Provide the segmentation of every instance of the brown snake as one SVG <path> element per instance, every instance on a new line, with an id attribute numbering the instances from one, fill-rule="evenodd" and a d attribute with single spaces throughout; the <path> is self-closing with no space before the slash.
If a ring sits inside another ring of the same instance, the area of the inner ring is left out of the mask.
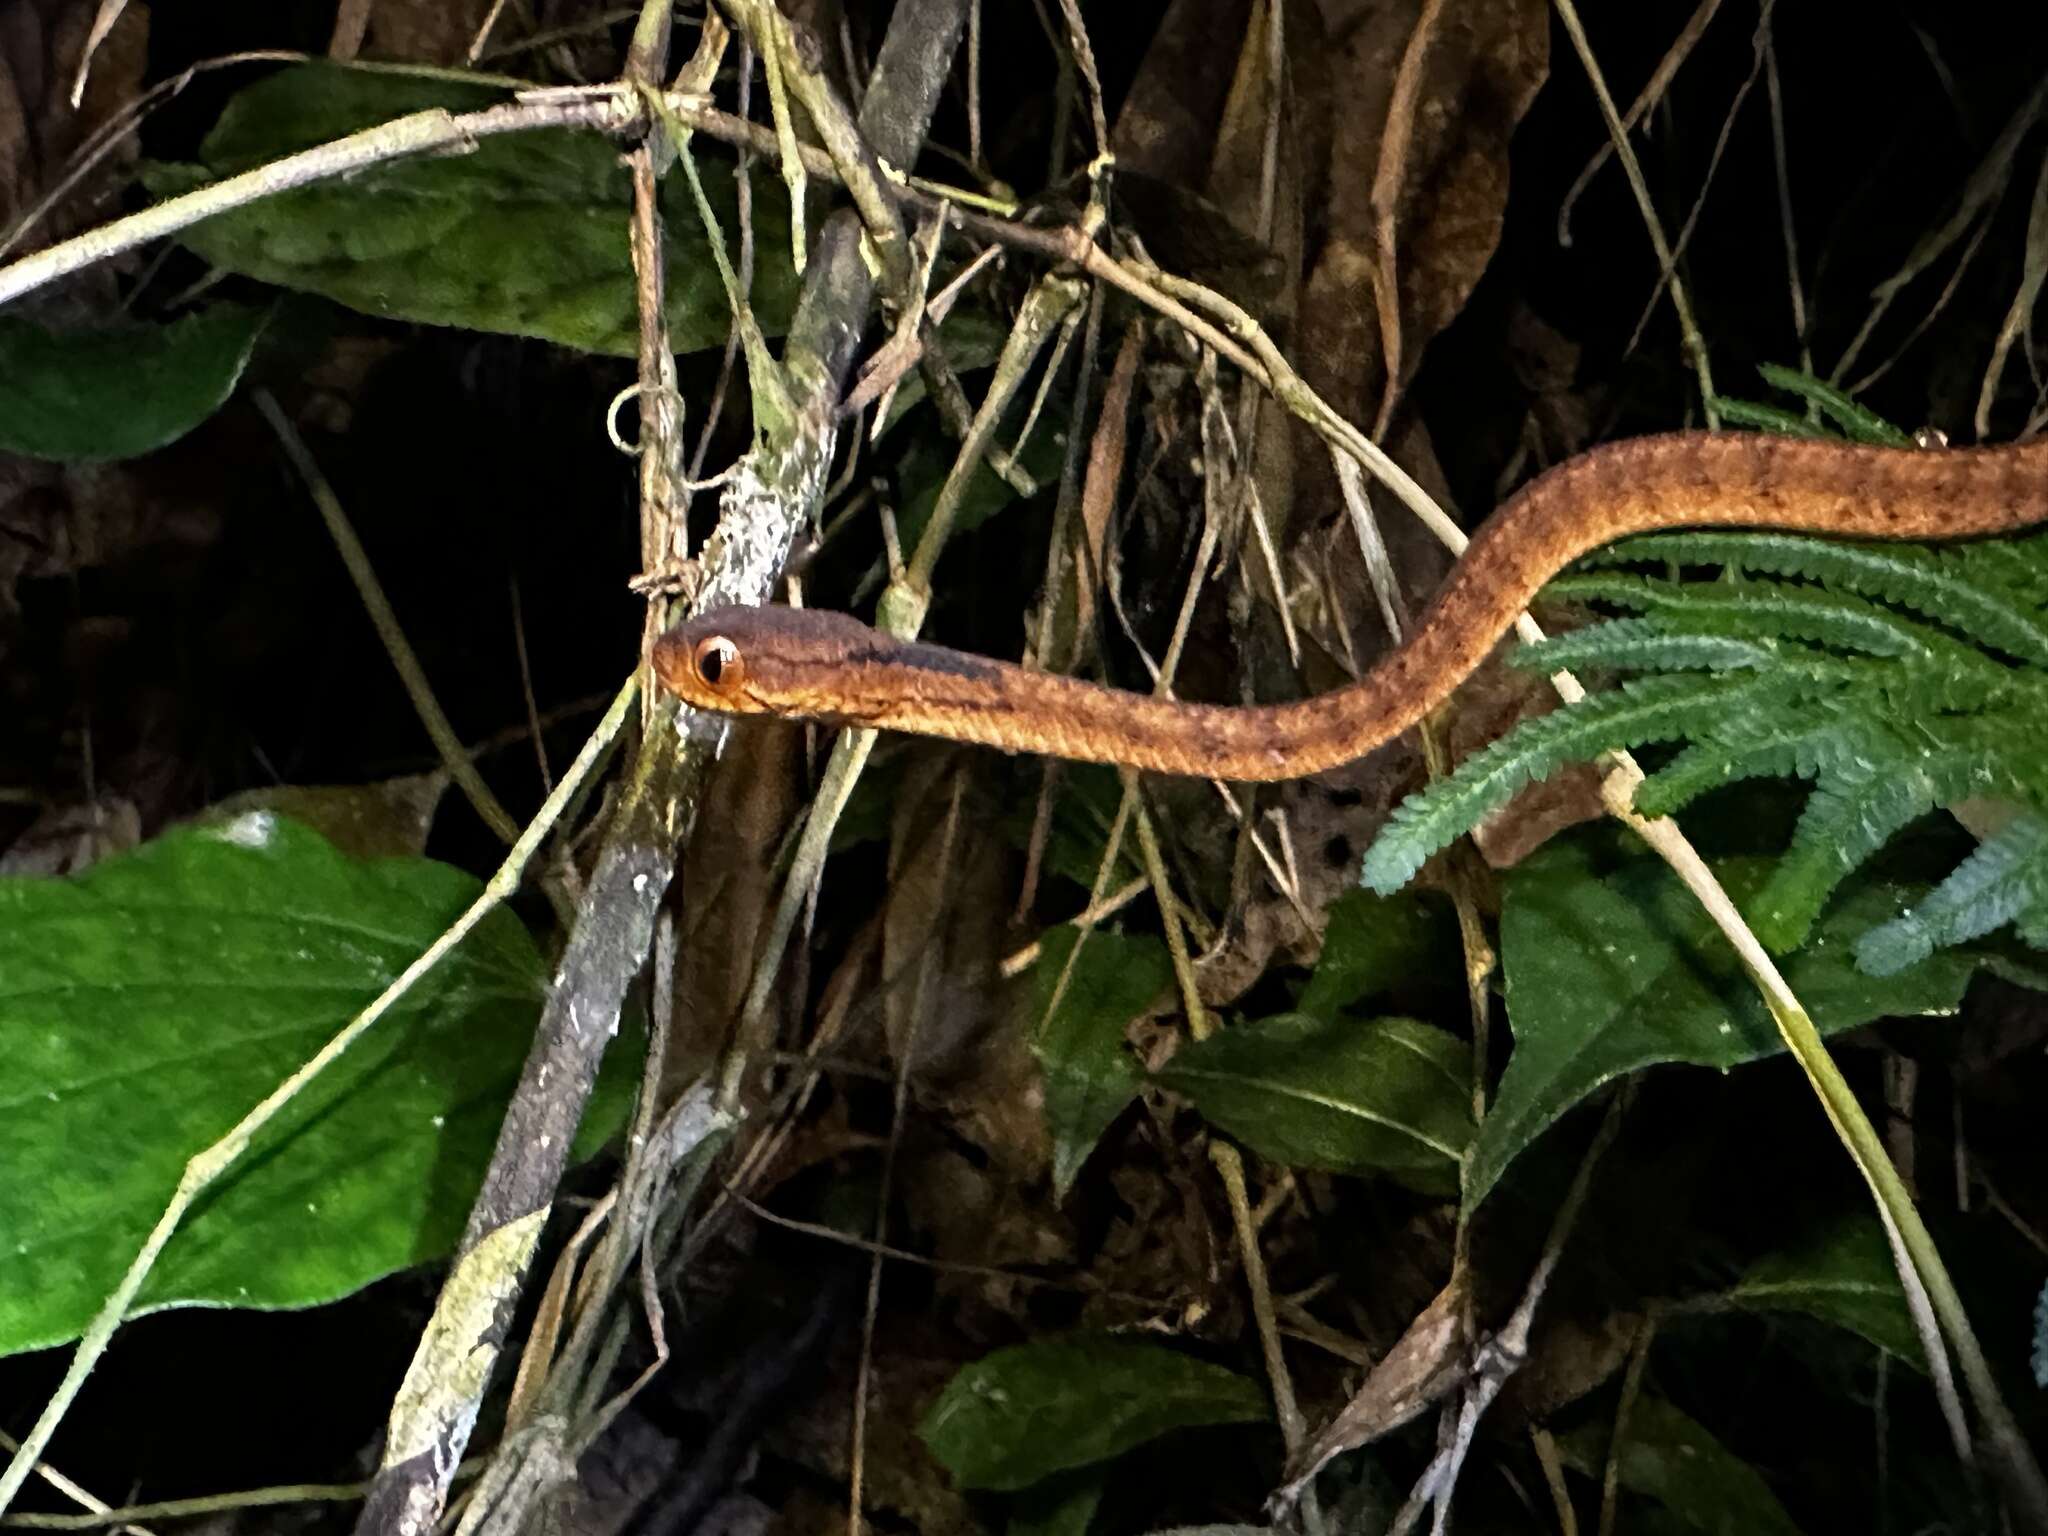
<path id="1" fill-rule="evenodd" d="M 1883 540 L 1938 540 L 2006 533 L 2048 520 L 2048 437 L 2017 446 L 1913 450 L 1752 435 L 1685 433 L 1618 441 L 1565 461 L 1522 488 L 1481 528 L 1404 643 L 1350 685 L 1302 701 L 1262 706 L 1216 706 L 1142 695 L 883 634 L 843 614 L 781 607 L 728 607 L 693 617 L 657 641 L 652 664 L 662 684 L 692 706 L 723 712 L 823 719 L 1155 771 L 1247 782 L 1307 776 L 1358 758 L 1416 723 L 1467 678 L 1550 578 L 1588 551 L 1628 535 L 1669 529 L 1750 528 Z"/>

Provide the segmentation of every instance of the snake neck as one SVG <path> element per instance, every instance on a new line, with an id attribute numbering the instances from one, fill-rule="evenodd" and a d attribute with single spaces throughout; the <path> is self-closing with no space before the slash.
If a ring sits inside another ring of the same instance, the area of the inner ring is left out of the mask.
<path id="1" fill-rule="evenodd" d="M 877 686 L 848 714 L 869 724 L 1071 759 L 1230 780 L 1259 781 L 1312 775 L 1360 757 L 1414 725 L 1469 676 L 1552 576 L 1596 547 L 1642 532 L 1686 528 L 1770 529 L 1863 539 L 1940 540 L 2010 532 L 2048 520 L 2048 439 L 2014 447 L 1915 451 L 1749 435 L 1678 434 L 1621 442 L 1567 461 L 1526 486 L 1487 522 L 1401 645 L 1348 687 L 1294 703 L 1246 707 L 1192 704 L 1122 691 L 976 658 L 946 665 L 880 661 Z"/>

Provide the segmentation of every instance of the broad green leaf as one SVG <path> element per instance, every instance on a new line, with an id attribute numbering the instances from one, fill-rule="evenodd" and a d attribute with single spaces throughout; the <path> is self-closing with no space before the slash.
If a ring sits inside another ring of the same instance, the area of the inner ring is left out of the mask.
<path id="1" fill-rule="evenodd" d="M 962 1369 L 947 1385 L 923 1422 L 921 1434 L 932 1453 L 962 1487 L 1014 1491 L 1068 1469 L 1096 1464 L 1176 1429 L 1264 1420 L 1270 1415 L 1265 1390 L 1254 1380 L 1155 1343 L 1111 1335 L 1077 1334 L 1006 1348 Z"/>
<path id="2" fill-rule="evenodd" d="M 224 303 L 164 324 L 127 323 L 89 330 L 52 332 L 23 319 L 0 317 L 0 449 L 35 458 L 76 463 L 132 458 L 176 441 L 217 411 L 233 392 L 268 317 L 263 310 Z"/>
<path id="3" fill-rule="evenodd" d="M 1619 1470 L 1621 1487 L 1656 1500 L 1690 1528 L 1720 1536 L 1800 1536 L 1800 1530 L 1753 1466 L 1733 1454 L 1699 1423 L 1663 1398 L 1644 1394 L 1631 1406 Z M 1558 1442 L 1565 1464 L 1594 1480 L 1604 1476 L 1609 1426 L 1592 1423 L 1561 1438 Z"/>
<path id="4" fill-rule="evenodd" d="M 1385 994 L 1394 988 L 1463 991 L 1463 971 L 1455 920 L 1445 901 L 1409 891 L 1385 898 L 1361 888 L 1346 892 L 1330 907 L 1323 945 L 1313 975 L 1296 1003 L 1297 1011 L 1333 1019 L 1341 1008 Z"/>
<path id="5" fill-rule="evenodd" d="M 1456 1192 L 1458 1162 L 1472 1136 L 1470 1047 L 1443 1031 L 1411 1019 L 1333 1020 L 1293 1013 L 1227 1029 L 1182 1050 L 1156 1076 L 1158 1081 L 1188 1096 L 1205 1117 L 1274 1163 L 1363 1175 L 1383 1171 L 1433 1193 Z"/>
<path id="6" fill-rule="evenodd" d="M 425 859 L 350 860 L 307 829 L 267 813 L 251 813 L 220 827 L 175 831 L 71 880 L 0 880 L 0 1145 L 0 1355 L 72 1338 L 109 1292 L 177 1184 L 183 1165 L 274 1089 L 435 939 L 481 889 L 469 874 Z M 458 1237 L 537 1015 L 545 978 L 534 945 L 515 917 L 499 910 L 289 1107 L 190 1216 L 164 1252 L 140 1297 L 139 1311 L 196 1303 L 283 1309 L 329 1301 L 397 1269 L 443 1255 Z M 584 1137 L 605 1134 L 623 1106 L 615 1095 L 587 1118 Z"/>
<path id="7" fill-rule="evenodd" d="M 1033 1018 L 1037 1023 L 1032 1046 L 1044 1072 L 1046 1117 L 1054 1140 L 1055 1197 L 1063 1198 L 1103 1132 L 1137 1093 L 1142 1075 L 1124 1047 L 1126 1027 L 1167 988 L 1171 978 L 1170 958 L 1161 940 L 1093 932 L 1085 944 L 1055 1008 L 1051 1008 L 1056 987 L 1073 952 L 1078 930 L 1067 924 L 1046 932 L 1034 971 Z"/>
<path id="8" fill-rule="evenodd" d="M 1565 1111 L 1622 1074 L 1665 1061 L 1728 1068 L 1781 1051 L 1783 1042 L 1757 992 L 1711 921 L 1663 863 L 1648 853 L 1614 852 L 1616 840 L 1596 831 L 1556 841 L 1510 873 L 1504 891 L 1501 944 L 1508 1014 L 1515 1036 L 1515 1052 L 1473 1148 L 1464 1191 L 1468 1208 L 1476 1208 L 1514 1157 Z M 1787 979 L 1824 1035 L 1855 1027 L 1880 1017 L 1952 1012 L 1983 956 L 1967 950 L 1944 951 L 1884 979 L 1863 975 L 1853 960 L 1856 936 L 1911 902 L 1916 889 L 1861 876 L 1846 884 L 1803 948 L 1783 964 Z M 1715 871 L 1740 903 L 1770 872 L 1768 860 L 1721 861 Z"/>
<path id="9" fill-rule="evenodd" d="M 1873 1218 L 1859 1216 L 1833 1226 L 1799 1249 L 1762 1259 L 1718 1299 L 1726 1305 L 1752 1311 L 1793 1311 L 1846 1329 L 1916 1369 L 1924 1370 L 1924 1351 L 1913 1326 L 1883 1230 Z"/>
<path id="10" fill-rule="evenodd" d="M 591 351 L 630 356 L 636 341 L 633 277 L 628 251 L 629 177 L 614 142 L 595 132 L 552 130 L 480 139 L 470 152 L 402 162 L 278 195 L 205 221 L 178 238 L 220 267 L 294 290 L 316 293 L 364 313 L 422 323 L 541 338 Z M 317 63 L 281 70 L 236 95 L 202 145 L 200 165 L 154 165 L 144 172 L 150 189 L 165 198 L 270 160 L 426 109 L 471 113 L 509 100 L 505 88 L 450 78 Z M 663 180 L 661 199 L 667 244 L 666 289 L 672 346 L 686 352 L 718 344 L 728 332 L 729 310 L 686 179 L 679 171 Z M 787 202 L 779 183 L 765 176 L 753 205 L 757 259 L 753 304 L 765 332 L 779 334 L 793 306 L 796 282 L 788 261 Z M 699 169 L 729 241 L 738 239 L 732 167 L 699 140 Z"/>
<path id="11" fill-rule="evenodd" d="M 1104 1468 L 1090 1467 L 1051 1478 L 1020 1493 L 1013 1502 L 1006 1527 L 1007 1536 L 1085 1536 L 1104 1493 Z"/>
<path id="12" fill-rule="evenodd" d="M 959 454 L 959 443 L 937 427 L 935 415 L 927 415 L 932 427 L 911 437 L 898 462 L 897 480 L 903 503 L 896 514 L 901 545 L 908 551 L 922 534 Z M 1018 500 L 1018 493 L 983 462 L 975 467 L 962 494 L 951 532 L 956 536 L 970 531 Z M 1056 400 L 1043 407 L 1019 461 L 1041 489 L 1054 483 L 1061 470 L 1065 451 L 1063 438 L 1053 424 L 1060 416 Z M 1008 448 L 1027 417 L 1033 393 L 1027 390 L 1007 409 L 997 441 Z"/>

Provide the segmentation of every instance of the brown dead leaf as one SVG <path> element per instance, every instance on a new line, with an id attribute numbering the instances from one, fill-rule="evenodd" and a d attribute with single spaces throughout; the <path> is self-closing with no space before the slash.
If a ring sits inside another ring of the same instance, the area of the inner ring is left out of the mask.
<path id="1" fill-rule="evenodd" d="M 191 498 L 159 493 L 143 469 L 128 463 L 68 466 L 0 454 L 0 616 L 16 607 L 18 585 L 22 580 L 72 575 L 83 570 L 115 566 L 143 555 L 162 556 L 211 545 L 219 536 L 223 521 L 219 507 Z M 150 461 L 149 474 L 162 468 L 161 461 Z"/>
<path id="2" fill-rule="evenodd" d="M 0 856 L 0 876 L 55 878 L 79 873 L 107 857 L 133 849 L 141 840 L 141 816 L 134 802 L 117 795 L 104 795 L 92 804 L 48 807 Z"/>
<path id="3" fill-rule="evenodd" d="M 1373 1441 L 1417 1416 L 1443 1397 L 1460 1380 L 1472 1343 L 1463 1322 L 1468 1306 L 1467 1286 L 1462 1275 L 1455 1275 L 1369 1374 L 1347 1406 L 1291 1459 L 1287 1483 L 1275 1496 L 1278 1501 L 1292 1502 L 1320 1468 L 1336 1456 Z"/>
<path id="4" fill-rule="evenodd" d="M 1390 0 L 1364 9 L 1333 46 L 1334 97 L 1345 105 L 1334 121 L 1328 181 L 1321 201 L 1329 220 L 1309 271 L 1302 299 L 1297 352 L 1304 379 L 1338 410 L 1358 423 L 1385 425 L 1432 338 L 1462 309 L 1496 249 L 1506 206 L 1509 138 L 1547 74 L 1548 10 L 1541 0 L 1481 0 L 1442 8 L 1425 44 L 1415 36 L 1424 0 Z M 1289 544 L 1343 519 L 1339 489 L 1319 439 L 1298 427 L 1299 478 Z M 1384 520 L 1385 535 L 1400 583 L 1410 592 L 1432 590 L 1446 559 L 1414 521 L 1398 514 Z M 1398 433 L 1384 445 L 1412 472 L 1428 460 L 1428 443 Z M 1387 276 L 1376 193 L 1394 221 L 1387 238 L 1397 302 L 1382 303 L 1379 290 Z M 1354 556 L 1338 570 L 1345 594 L 1358 593 L 1356 613 L 1368 611 Z M 1382 334 L 1382 314 L 1398 314 L 1399 336 L 1392 346 Z M 1392 390 L 1385 375 L 1389 357 L 1400 359 Z M 1412 89 L 1396 98 L 1405 62 Z"/>
<path id="5" fill-rule="evenodd" d="M 1125 466 L 1129 411 L 1136 374 L 1146 335 L 1145 327 L 1134 324 L 1126 329 L 1104 391 L 1101 411 L 1090 441 L 1081 495 L 1080 546 L 1070 588 L 1060 594 L 1054 634 L 1040 649 L 1054 670 L 1072 671 L 1095 632 L 1096 591 L 1104 576 L 1107 533 L 1114 512 Z"/>
<path id="6" fill-rule="evenodd" d="M 1225 942 L 1199 957 L 1197 970 L 1204 1002 L 1227 1007 L 1279 960 L 1311 968 L 1322 950 L 1321 913 L 1357 886 L 1365 850 L 1420 771 L 1418 753 L 1406 742 L 1312 778 L 1275 784 L 1264 805 L 1258 829 L 1294 886 L 1292 900 L 1259 859 L 1251 861 L 1246 891 L 1233 903 L 1225 919 Z M 1304 911 L 1317 920 L 1304 922 Z"/>
<path id="7" fill-rule="evenodd" d="M 218 825 L 251 810 L 274 812 L 308 825 L 352 858 L 369 859 L 423 854 L 436 810 L 450 781 L 445 769 L 360 785 L 281 785 L 243 791 L 219 801 L 195 820 L 202 825 Z"/>
<path id="8" fill-rule="evenodd" d="M 1000 979 L 1000 962 L 1009 947 L 1008 910 L 1014 871 L 1010 855 L 991 831 L 992 814 L 971 774 L 972 753 L 940 751 L 911 754 L 893 805 L 888 899 L 884 917 L 882 1007 L 891 1062 L 908 1059 L 917 1100 L 943 1115 L 956 1133 L 984 1150 L 1005 1177 L 1019 1183 L 1035 1183 L 1049 1167 L 1050 1141 L 1042 1112 L 1040 1072 L 1023 1033 L 1011 1027 L 1010 986 Z"/>
<path id="9" fill-rule="evenodd" d="M 492 10 L 492 0 L 379 0 L 370 16 L 366 54 L 418 64 L 456 65 L 464 61 L 471 42 Z"/>
<path id="10" fill-rule="evenodd" d="M 964 1498 L 924 1446 L 916 1430 L 926 1410 L 962 1362 L 933 1356 L 927 1340 L 913 1336 L 915 1326 L 890 1328 L 886 1319 L 873 1347 L 863 1450 L 864 1510 L 884 1526 L 915 1530 L 927 1536 L 977 1536 L 981 1529 Z M 844 1489 L 850 1472 L 848 1427 L 861 1331 L 849 1328 L 834 1343 L 830 1378 L 800 1400 L 768 1433 L 765 1441 L 779 1454 Z M 846 1513 L 842 1505 L 835 1530 L 845 1532 Z"/>
<path id="11" fill-rule="evenodd" d="M 1119 165 L 1166 184 L 1197 189 L 1207 180 L 1215 131 L 1236 71 L 1238 52 L 1253 10 L 1255 0 L 1173 0 L 1161 21 L 1122 105 L 1111 140 Z"/>
<path id="12" fill-rule="evenodd" d="M 68 99 L 99 9 L 98 0 L 11 0 L 0 8 L 0 233 L 9 234 L 65 176 L 79 147 L 116 112 L 136 99 L 146 64 L 150 12 L 142 3 L 129 3 L 95 49 L 85 96 L 75 110 Z M 6 253 L 13 259 L 58 241 L 103 219 L 137 152 L 133 137 L 123 137 L 78 185 L 68 190 Z M 66 307 L 92 308 L 111 298 L 115 268 L 102 263 L 64 288 Z"/>
<path id="13" fill-rule="evenodd" d="M 674 1028 L 665 1073 L 672 1092 L 692 1080 L 729 1047 L 750 985 L 762 932 L 780 894 L 783 875 L 776 858 L 798 809 L 806 732 L 779 724 L 740 722 L 709 779 L 679 886 Z M 755 1038 L 739 1043 L 757 1059 L 783 1037 L 796 992 L 779 987 Z"/>
<path id="14" fill-rule="evenodd" d="M 1525 1362 L 1505 1384 L 1492 1412 L 1495 1430 L 1511 1430 L 1521 1423 L 1540 1423 L 1608 1381 L 1624 1365 L 1644 1323 L 1643 1313 L 1621 1309 L 1593 1318 L 1553 1316 L 1551 1309 L 1540 1310 Z"/>

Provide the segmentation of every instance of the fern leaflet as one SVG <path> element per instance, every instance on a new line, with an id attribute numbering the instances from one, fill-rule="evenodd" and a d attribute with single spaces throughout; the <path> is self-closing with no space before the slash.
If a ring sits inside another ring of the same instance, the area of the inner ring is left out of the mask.
<path id="1" fill-rule="evenodd" d="M 1502 804 L 1529 781 L 1545 777 L 1568 762 L 1584 760 L 1609 750 L 1678 739 L 1696 727 L 1704 715 L 1777 704 L 1814 684 L 1809 672 L 1787 668 L 1733 679 L 1708 673 L 1642 678 L 1570 707 L 1525 722 L 1513 732 L 1469 758 L 1452 775 L 1399 805 L 1366 854 L 1361 878 L 1375 891 L 1387 895 L 1406 883 L 1428 858 Z"/>
<path id="2" fill-rule="evenodd" d="M 1856 945 L 1859 965 L 1870 974 L 1882 976 L 1907 968 L 1940 948 L 1986 935 L 2048 901 L 2048 819 L 2024 812 L 1974 850 L 1916 909 L 1865 933 Z"/>

